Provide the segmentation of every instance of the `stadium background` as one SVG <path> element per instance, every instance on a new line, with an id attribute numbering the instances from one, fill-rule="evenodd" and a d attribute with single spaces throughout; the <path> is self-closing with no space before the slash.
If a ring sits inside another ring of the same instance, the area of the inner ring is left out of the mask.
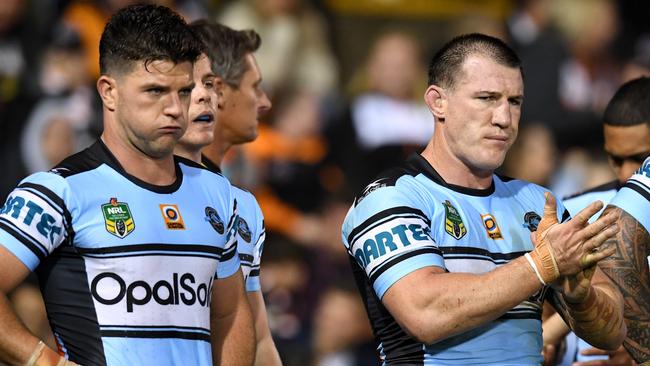
<path id="1" fill-rule="evenodd" d="M 254 191 L 265 214 L 268 235 L 261 273 L 272 333 L 286 365 L 377 365 L 368 322 L 351 277 L 348 260 L 340 242 L 340 224 L 355 194 L 380 171 L 423 147 L 433 130 L 433 121 L 422 102 L 428 58 L 447 40 L 460 33 L 481 32 L 505 38 L 523 58 L 525 74 L 525 100 L 519 138 L 502 169 L 502 173 L 548 186 L 560 197 L 609 181 L 614 177 L 603 154 L 600 115 L 619 84 L 643 74 L 650 75 L 650 23 L 642 0 L 489 0 L 258 0 L 242 1 L 170 0 L 157 2 L 175 8 L 189 21 L 206 16 L 237 29 L 253 28 L 262 35 L 262 47 L 256 55 L 274 108 L 263 117 L 258 140 L 230 152 L 223 169 L 233 182 Z M 98 41 L 105 22 L 114 10 L 132 2 L 128 0 L 1 0 L 0 5 L 0 195 L 2 202 L 21 178 L 35 171 L 47 169 L 68 155 L 85 147 L 101 133 L 101 105 L 93 86 L 98 74 Z M 32 331 L 52 343 L 34 278 L 10 295 L 18 313 Z"/>

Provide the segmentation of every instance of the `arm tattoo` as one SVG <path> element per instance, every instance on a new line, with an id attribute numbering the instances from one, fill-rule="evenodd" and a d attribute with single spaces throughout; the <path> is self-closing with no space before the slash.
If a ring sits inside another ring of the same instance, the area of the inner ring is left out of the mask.
<path id="1" fill-rule="evenodd" d="M 650 275 L 647 258 L 650 253 L 650 235 L 636 219 L 620 208 L 609 205 L 605 212 L 616 210 L 620 211 L 620 218 L 618 222 L 619 230 L 615 237 L 608 240 L 604 245 L 614 245 L 617 249 L 614 255 L 597 263 L 601 269 L 617 286 L 624 298 L 624 315 L 628 331 L 624 345 L 636 361 L 640 363 L 650 360 Z"/>

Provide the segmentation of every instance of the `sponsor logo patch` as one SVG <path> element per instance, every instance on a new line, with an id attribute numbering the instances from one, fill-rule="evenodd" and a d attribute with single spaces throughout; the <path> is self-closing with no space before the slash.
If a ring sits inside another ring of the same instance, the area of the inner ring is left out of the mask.
<path id="1" fill-rule="evenodd" d="M 486 230 L 487 234 L 490 238 L 495 240 L 499 239 L 503 239 L 500 229 L 495 219 L 492 215 L 488 213 L 489 214 L 482 214 L 481 217 L 484 227 Z"/>
<path id="2" fill-rule="evenodd" d="M 123 202 L 118 202 L 116 198 L 110 198 L 109 203 L 102 205 L 101 207 L 105 222 L 105 227 L 108 232 L 120 238 L 123 238 L 135 230 L 135 224 L 131 212 L 127 203 Z"/>
<path id="3" fill-rule="evenodd" d="M 442 203 L 445 208 L 445 231 L 450 235 L 457 240 L 461 239 L 467 232 L 467 230 L 461 217 L 457 209 L 453 206 L 449 200 L 446 200 Z"/>
<path id="4" fill-rule="evenodd" d="M 177 205 L 173 204 L 160 204 L 159 206 L 167 229 L 172 230 L 183 230 L 186 228 L 183 220 Z"/>

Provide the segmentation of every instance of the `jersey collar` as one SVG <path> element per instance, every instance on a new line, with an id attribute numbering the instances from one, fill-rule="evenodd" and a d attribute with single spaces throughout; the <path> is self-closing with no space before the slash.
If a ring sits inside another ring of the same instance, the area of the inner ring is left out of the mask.
<path id="1" fill-rule="evenodd" d="M 106 164 L 133 183 L 142 188 L 156 193 L 165 194 L 175 193 L 181 186 L 183 179 L 183 175 L 177 157 L 174 155 L 174 161 L 176 180 L 170 185 L 162 186 L 150 184 L 135 177 L 126 172 L 115 156 L 110 151 L 100 138 L 89 149 L 93 156 L 102 162 Z"/>
<path id="2" fill-rule="evenodd" d="M 422 155 L 414 153 L 408 158 L 408 162 L 413 165 L 416 170 L 438 184 L 460 193 L 473 196 L 480 196 L 484 197 L 493 194 L 495 190 L 494 174 L 490 187 L 483 189 L 476 189 L 447 183 Z"/>

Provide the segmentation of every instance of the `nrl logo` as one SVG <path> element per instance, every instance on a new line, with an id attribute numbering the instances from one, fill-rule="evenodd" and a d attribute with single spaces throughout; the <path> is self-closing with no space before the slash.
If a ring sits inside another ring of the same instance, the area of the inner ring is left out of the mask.
<path id="1" fill-rule="evenodd" d="M 125 237 L 134 230 L 135 226 L 128 204 L 124 202 L 118 202 L 116 198 L 111 198 L 108 204 L 101 205 L 101 207 L 105 222 L 105 227 L 107 231 L 121 239 Z"/>
<path id="2" fill-rule="evenodd" d="M 446 200 L 442 203 L 445 208 L 445 231 L 450 235 L 457 240 L 461 239 L 467 232 L 467 230 L 457 209 L 453 206 L 449 200 Z"/>

